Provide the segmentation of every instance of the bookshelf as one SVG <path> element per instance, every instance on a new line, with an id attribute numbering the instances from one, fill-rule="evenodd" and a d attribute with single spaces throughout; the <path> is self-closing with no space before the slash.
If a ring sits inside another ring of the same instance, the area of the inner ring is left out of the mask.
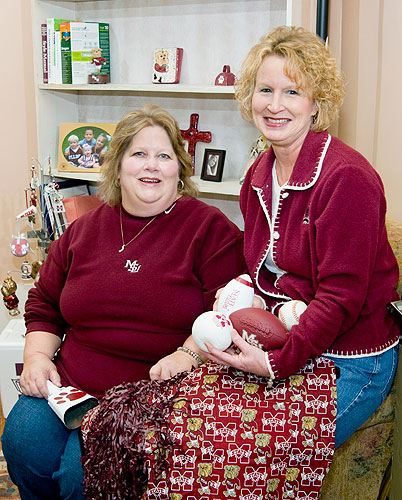
<path id="1" fill-rule="evenodd" d="M 163 107 L 174 115 L 182 129 L 188 129 L 191 113 L 199 113 L 199 130 L 212 131 L 212 143 L 197 143 L 195 178 L 202 196 L 206 196 L 212 204 L 219 206 L 219 198 L 225 201 L 223 211 L 241 226 L 241 221 L 237 201 L 240 188 L 239 181 L 247 164 L 250 146 L 259 135 L 254 126 L 242 119 L 235 100 L 233 87 L 214 86 L 215 78 L 227 63 L 235 74 L 239 70 L 241 62 L 251 46 L 273 26 L 292 23 L 295 10 L 291 0 L 161 0 L 31 0 L 36 89 L 38 145 L 39 160 L 43 163 L 50 155 L 53 175 L 62 178 L 80 178 L 96 183 L 98 178 L 96 173 L 71 174 L 57 171 L 58 129 L 60 123 L 117 123 L 126 112 L 151 101 Z M 111 83 L 102 85 L 65 85 L 43 84 L 42 78 L 40 25 L 49 17 L 110 23 L 111 67 Z M 180 84 L 151 84 L 152 53 L 156 47 L 176 47 L 185 49 Z M 226 149 L 226 158 L 221 183 L 201 181 L 199 177 L 205 148 Z"/>
<path id="2" fill-rule="evenodd" d="M 115 84 L 111 83 L 106 85 L 90 85 L 68 84 L 39 84 L 39 89 L 66 92 L 89 92 L 93 93 L 100 92 L 112 93 L 116 94 L 126 92 L 135 95 L 140 95 L 147 94 L 154 95 L 162 94 L 166 96 L 171 95 L 186 95 L 195 97 L 226 98 L 234 98 L 234 87 L 217 86 L 176 84 L 160 84 L 158 85 L 150 83 L 136 84 Z"/>

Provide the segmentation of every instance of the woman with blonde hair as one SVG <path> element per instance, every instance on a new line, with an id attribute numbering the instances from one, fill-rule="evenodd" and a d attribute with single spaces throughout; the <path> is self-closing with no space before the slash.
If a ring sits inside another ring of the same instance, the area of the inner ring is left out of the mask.
<path id="1" fill-rule="evenodd" d="M 306 364 L 307 360 L 323 356 L 334 361 L 337 373 L 337 412 L 335 446 L 339 446 L 373 414 L 389 392 L 395 374 L 399 336 L 399 327 L 387 311 L 387 303 L 398 298 L 395 288 L 398 278 L 398 266 L 388 241 L 385 224 L 386 204 L 383 185 L 379 175 L 363 156 L 326 131 L 337 117 L 344 97 L 343 78 L 329 49 L 317 35 L 296 27 L 277 27 L 252 48 L 244 60 L 236 88 L 236 95 L 243 117 L 253 123 L 271 145 L 254 163 L 247 173 L 240 195 L 240 205 L 245 220 L 244 241 L 246 263 L 256 288 L 264 298 L 268 309 L 276 315 L 282 305 L 292 300 L 303 301 L 308 307 L 291 330 L 284 347 L 265 352 L 244 342 L 239 335 L 234 335 L 233 340 L 240 352 L 220 352 L 208 345 L 215 361 L 278 380 L 289 377 Z"/>

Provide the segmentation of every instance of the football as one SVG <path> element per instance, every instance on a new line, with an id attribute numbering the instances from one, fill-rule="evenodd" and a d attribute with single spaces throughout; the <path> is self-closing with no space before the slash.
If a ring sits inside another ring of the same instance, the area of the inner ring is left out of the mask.
<path id="1" fill-rule="evenodd" d="M 270 312 L 259 308 L 246 308 L 235 311 L 230 314 L 229 318 L 233 324 L 233 328 L 250 344 L 261 348 L 265 350 L 275 349 L 283 346 L 288 336 L 288 331 L 281 321 L 274 315 Z"/>

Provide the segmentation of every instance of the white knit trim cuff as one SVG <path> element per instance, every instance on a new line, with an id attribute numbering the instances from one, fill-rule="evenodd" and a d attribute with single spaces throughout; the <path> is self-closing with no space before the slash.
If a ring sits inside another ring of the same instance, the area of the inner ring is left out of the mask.
<path id="1" fill-rule="evenodd" d="M 268 352 L 266 350 L 264 353 L 266 363 L 268 370 L 269 376 L 273 381 L 275 378 L 274 373 L 271 366 L 268 356 Z"/>

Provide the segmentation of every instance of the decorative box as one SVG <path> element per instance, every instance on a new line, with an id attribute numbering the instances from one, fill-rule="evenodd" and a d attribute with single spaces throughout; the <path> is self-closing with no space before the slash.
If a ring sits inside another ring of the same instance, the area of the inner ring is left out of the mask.
<path id="1" fill-rule="evenodd" d="M 183 54 L 183 48 L 159 48 L 154 51 L 153 60 L 152 82 L 157 84 L 170 83 L 179 83 L 180 79 Z"/>

